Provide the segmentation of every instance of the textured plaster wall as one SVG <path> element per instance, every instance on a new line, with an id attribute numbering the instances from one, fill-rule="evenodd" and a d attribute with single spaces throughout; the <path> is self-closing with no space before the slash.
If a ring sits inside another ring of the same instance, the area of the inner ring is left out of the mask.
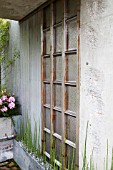
<path id="1" fill-rule="evenodd" d="M 97 170 L 104 170 L 104 163 L 106 155 L 107 149 L 107 139 L 108 141 L 108 147 L 109 152 L 108 156 L 109 164 L 109 170 L 110 168 L 111 156 L 113 144 L 113 2 L 110 0 L 81 0 L 81 11 L 80 15 L 81 23 L 81 29 L 80 33 L 81 39 L 80 49 L 81 57 L 81 72 L 80 103 L 80 125 L 79 158 L 80 170 L 82 169 L 82 156 L 84 148 L 84 144 L 86 133 L 86 125 L 89 120 L 88 136 L 87 147 L 87 155 L 88 161 L 93 149 L 94 151 L 94 161 L 97 166 Z"/>
<path id="2" fill-rule="evenodd" d="M 41 30 L 40 23 L 41 13 L 39 12 L 24 22 L 20 24 L 20 46 L 21 56 L 20 60 L 21 76 L 21 91 L 20 91 L 22 107 L 22 113 L 24 116 L 24 117 L 28 114 L 29 117 L 31 121 L 32 131 L 33 132 L 35 122 L 36 120 L 38 129 L 41 124 L 40 122 L 41 118 Z"/>
<path id="3" fill-rule="evenodd" d="M 20 89 L 21 75 L 20 62 L 20 58 L 18 58 L 14 64 L 10 67 L 9 67 L 8 71 L 6 68 L 6 84 L 8 84 L 8 88 L 11 92 L 15 93 L 16 96 L 20 97 Z M 9 54 L 8 58 L 9 60 L 13 58 L 14 58 L 15 52 L 15 50 L 20 52 L 20 29 L 19 22 L 10 20 L 10 32 L 9 47 L 9 51 L 8 55 Z"/>
<path id="4" fill-rule="evenodd" d="M 9 58 L 12 58 L 14 51 L 15 46 L 17 48 L 16 49 L 20 50 L 20 58 L 16 60 L 14 64 L 10 69 L 9 67 L 9 72 L 6 79 L 6 83 L 8 84 L 8 88 L 10 91 L 15 93 L 21 106 L 21 111 L 22 115 L 25 120 L 27 115 L 28 115 L 31 122 L 31 125 L 33 134 L 34 134 L 34 130 L 35 120 L 37 123 L 37 127 L 41 126 L 41 121 L 40 123 L 41 117 L 41 30 L 40 23 L 41 13 L 39 12 L 33 16 L 20 24 L 16 21 L 9 21 L 11 22 L 10 33 L 9 54 Z"/>

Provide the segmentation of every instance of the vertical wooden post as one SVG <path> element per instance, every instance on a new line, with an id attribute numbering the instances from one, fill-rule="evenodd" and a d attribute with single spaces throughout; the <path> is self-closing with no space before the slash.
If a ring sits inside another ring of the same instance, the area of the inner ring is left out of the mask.
<path id="1" fill-rule="evenodd" d="M 64 15 L 63 26 L 63 39 L 62 54 L 62 157 L 63 155 L 62 168 L 63 170 L 66 169 L 66 149 L 65 145 L 66 133 L 65 118 L 65 114 L 64 114 L 66 107 L 65 109 L 66 105 L 65 107 L 66 102 L 66 98 L 65 95 L 66 97 L 66 93 L 65 84 L 66 78 L 65 74 L 66 75 L 65 71 L 66 63 L 65 55 L 66 47 L 66 31 L 65 27 L 66 29 L 65 18 L 65 0 L 63 0 L 63 11 Z"/>
<path id="2" fill-rule="evenodd" d="M 78 74 L 77 78 L 78 76 L 77 83 L 77 105 L 76 120 L 76 170 L 80 169 L 79 168 L 79 112 L 80 108 L 79 110 L 80 102 L 80 0 L 77 0 L 77 24 L 78 38 L 77 50 L 78 62 Z"/>
<path id="3" fill-rule="evenodd" d="M 50 38 L 51 36 L 50 43 L 50 58 L 51 64 L 49 65 L 51 65 L 50 69 L 51 67 L 51 72 L 50 76 L 51 76 L 50 82 L 51 100 L 50 106 L 51 120 L 51 128 L 50 133 L 51 131 L 50 136 L 51 144 L 50 142 L 51 149 L 50 154 L 52 152 L 53 146 L 53 140 L 54 126 L 54 119 L 53 106 L 54 108 L 53 103 L 53 99 L 54 101 L 53 94 L 53 75 L 54 77 L 53 72 L 54 74 L 53 70 L 53 66 L 54 68 L 53 63 L 53 35 L 54 37 L 53 32 L 53 4 L 52 0 L 51 0 L 50 5 Z M 52 161 L 52 156 L 51 159 Z"/>
<path id="4" fill-rule="evenodd" d="M 44 127 L 45 122 L 44 117 L 44 106 L 43 108 L 44 102 L 44 82 L 43 84 L 44 78 L 44 74 L 43 61 L 44 49 L 43 51 L 44 47 L 43 46 L 44 42 L 42 41 L 44 41 L 43 32 L 43 9 L 41 12 L 42 17 L 41 18 L 41 95 L 42 99 L 41 97 L 42 104 L 41 108 L 42 106 L 42 122 L 41 120 L 42 124 L 42 128 L 41 132 L 42 136 L 41 135 L 42 141 L 42 146 L 41 151 L 43 155 L 44 153 L 44 139 L 45 141 L 44 136 L 44 129 L 45 125 Z"/>

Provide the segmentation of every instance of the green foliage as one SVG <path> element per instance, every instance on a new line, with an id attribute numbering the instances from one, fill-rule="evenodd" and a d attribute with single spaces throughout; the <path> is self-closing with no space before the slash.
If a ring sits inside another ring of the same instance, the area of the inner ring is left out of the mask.
<path id="1" fill-rule="evenodd" d="M 8 48 L 9 44 L 10 32 L 9 34 L 10 22 L 8 20 L 4 19 L 1 19 L 0 17 L 0 66 L 1 68 L 1 64 L 5 64 L 4 65 L 2 69 L 3 74 L 5 71 L 5 74 L 3 78 L 2 76 L 2 79 L 6 79 L 5 78 L 9 73 L 9 70 L 8 70 L 10 67 L 11 66 L 14 64 L 17 59 L 18 58 L 20 57 L 20 53 L 18 49 L 15 47 L 14 47 L 11 58 L 9 60 L 8 53 Z"/>
<path id="2" fill-rule="evenodd" d="M 93 157 L 93 152 L 92 150 L 92 155 L 90 157 L 90 170 L 94 170 L 94 166 Z"/>
<path id="3" fill-rule="evenodd" d="M 9 28 L 10 24 L 8 20 L 4 19 L 0 19 L 0 62 L 2 63 L 4 60 L 4 54 L 6 49 L 7 49 L 9 42 Z"/>
<path id="4" fill-rule="evenodd" d="M 83 156 L 82 163 L 83 161 L 82 170 L 97 170 L 97 166 L 94 165 L 93 156 L 93 150 L 91 155 L 90 158 L 90 162 L 88 165 L 87 156 L 87 151 L 86 153 L 87 149 L 87 142 L 88 128 L 88 123 L 87 121 L 86 133 L 85 142 Z M 105 170 L 108 170 L 108 139 L 107 141 L 106 156 L 106 158 L 104 162 Z M 113 170 L 113 148 L 112 150 L 112 155 L 111 166 L 110 170 Z"/>
<path id="5" fill-rule="evenodd" d="M 106 161 L 106 170 L 108 170 L 108 139 L 107 141 L 107 148 Z"/>
<path id="6" fill-rule="evenodd" d="M 37 128 L 37 124 L 35 121 L 34 132 L 34 139 L 32 142 L 32 135 L 30 121 L 27 115 L 26 119 L 26 123 L 22 123 L 21 121 L 20 128 L 20 139 L 24 145 L 25 145 L 28 150 L 28 152 L 32 152 L 36 157 L 41 158 L 45 165 L 45 170 L 46 168 L 46 160 L 47 162 L 46 156 L 45 154 L 41 155 L 40 148 L 40 127 L 38 132 Z M 88 125 L 89 123 L 87 121 L 86 133 L 84 149 L 83 154 L 83 159 L 82 170 L 97 170 L 97 166 L 95 166 L 93 158 L 93 152 L 95 151 L 92 151 L 92 153 L 90 157 L 89 163 L 88 164 L 87 157 L 87 147 L 88 129 Z M 51 152 L 52 162 L 51 160 L 52 165 L 48 165 L 51 167 L 48 169 L 53 170 L 62 170 L 62 163 L 63 159 L 62 152 L 62 148 L 60 148 L 60 152 L 59 161 L 61 165 L 61 166 L 58 167 L 57 165 L 56 156 L 56 148 L 55 141 L 53 141 L 53 147 Z M 73 148 L 72 152 L 68 155 L 67 156 L 67 170 L 76 170 L 75 159 L 75 149 Z M 106 158 L 105 165 L 106 163 L 105 169 L 108 170 L 108 142 L 107 140 L 107 145 Z M 110 170 L 113 170 L 113 149 L 112 151 L 112 157 L 111 166 Z M 46 149 L 46 144 L 44 142 L 44 153 Z M 37 145 L 37 140 L 38 142 L 38 148 Z M 78 167 L 77 168 L 78 170 Z"/>
<path id="7" fill-rule="evenodd" d="M 26 147 L 28 150 L 28 152 L 31 152 L 36 156 L 40 157 L 40 144 L 38 140 L 38 148 L 37 145 L 37 137 L 39 137 L 40 129 L 38 133 L 37 127 L 37 123 L 35 121 L 34 132 L 34 138 L 32 138 L 31 122 L 30 121 L 28 117 L 28 116 L 27 114 L 25 122 L 23 121 L 21 122 L 20 127 L 20 138 L 19 138 Z"/>
<path id="8" fill-rule="evenodd" d="M 88 127 L 88 123 L 87 121 L 86 134 L 85 143 L 83 157 L 83 161 L 82 170 L 87 170 L 88 168 L 87 159 L 86 155 L 88 154 L 86 154 L 87 148 L 87 141 Z"/>
<path id="9" fill-rule="evenodd" d="M 111 166 L 111 170 L 113 170 L 113 147 L 112 149 L 112 159 Z"/>
<path id="10" fill-rule="evenodd" d="M 40 123 L 38 128 L 37 123 L 35 120 L 34 127 L 34 136 L 32 139 L 31 123 L 28 117 L 29 116 L 26 116 L 25 121 L 25 122 L 23 121 L 21 122 L 20 127 L 20 133 L 18 134 L 18 138 L 16 139 L 19 139 L 24 145 L 28 151 L 29 152 L 34 154 L 34 156 L 40 158 L 40 160 L 42 160 L 45 165 L 45 169 L 46 168 L 47 158 L 45 154 L 46 149 L 46 145 L 44 141 L 44 151 L 43 155 L 41 154 L 40 147 Z M 60 152 L 59 159 L 61 166 L 59 167 L 58 167 L 56 159 L 56 147 L 55 140 L 53 140 L 53 146 L 51 152 L 51 156 L 52 162 L 51 160 L 51 165 L 49 164 L 51 170 L 62 170 L 62 161 L 63 161 L 62 148 L 60 148 Z M 69 165 L 66 165 L 70 167 L 69 168 L 68 170 L 74 170 L 75 168 L 75 162 L 74 164 L 75 156 L 75 149 L 73 149 L 72 154 L 71 156 L 71 153 L 68 160 L 70 160 Z"/>

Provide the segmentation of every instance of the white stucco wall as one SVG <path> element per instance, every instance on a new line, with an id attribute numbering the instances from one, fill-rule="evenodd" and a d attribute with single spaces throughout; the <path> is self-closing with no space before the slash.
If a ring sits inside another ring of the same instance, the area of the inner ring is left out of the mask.
<path id="1" fill-rule="evenodd" d="M 88 120 L 89 122 L 88 134 L 87 149 L 87 155 L 88 161 L 93 149 L 94 149 L 94 161 L 97 166 L 97 170 L 104 170 L 105 164 L 104 162 L 106 157 L 107 147 L 107 139 L 108 141 L 108 145 L 109 151 L 108 155 L 109 163 L 109 170 L 110 167 L 113 143 L 113 84 L 113 11 L 113 2 L 110 0 L 81 0 L 81 11 L 80 15 L 81 25 L 81 32 L 80 30 L 81 38 L 80 50 L 81 56 L 81 72 L 80 103 L 80 125 L 79 156 L 79 160 L 80 170 L 82 169 L 82 156 L 84 149 L 84 145 L 86 133 L 86 125 Z"/>

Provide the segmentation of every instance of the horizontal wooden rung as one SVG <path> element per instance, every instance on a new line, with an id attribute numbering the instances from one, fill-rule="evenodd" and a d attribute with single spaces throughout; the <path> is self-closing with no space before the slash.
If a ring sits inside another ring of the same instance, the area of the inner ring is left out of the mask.
<path id="1" fill-rule="evenodd" d="M 58 135 L 60 134 L 54 133 L 53 136 L 60 140 L 62 140 L 62 136 Z"/>
<path id="2" fill-rule="evenodd" d="M 63 81 L 55 81 L 52 83 L 56 84 L 60 84 L 61 86 L 62 82 Z"/>
<path id="3" fill-rule="evenodd" d="M 72 50 L 65 51 L 65 54 L 77 54 L 77 49 L 70 49 Z"/>
<path id="4" fill-rule="evenodd" d="M 70 111 L 71 110 L 66 110 L 65 113 L 66 114 L 68 115 L 76 118 L 76 112 Z"/>
<path id="5" fill-rule="evenodd" d="M 50 27 L 46 27 L 48 28 L 44 28 L 43 31 L 44 32 L 50 31 Z"/>
<path id="6" fill-rule="evenodd" d="M 50 104 L 44 104 L 43 106 L 46 108 L 50 109 Z"/>
<path id="7" fill-rule="evenodd" d="M 50 54 L 46 54 L 42 56 L 45 58 L 49 58 L 50 56 Z"/>
<path id="8" fill-rule="evenodd" d="M 44 80 L 43 83 L 48 84 L 50 84 L 50 81 L 46 80 Z"/>
<path id="9" fill-rule="evenodd" d="M 74 16 L 73 16 L 69 18 L 66 19 L 66 22 L 71 22 L 69 21 L 77 20 L 77 15 L 76 15 Z"/>
<path id="10" fill-rule="evenodd" d="M 43 153 L 47 156 L 46 157 L 50 159 L 50 154 L 46 152 Z"/>
<path id="11" fill-rule="evenodd" d="M 55 57 L 60 56 L 62 56 L 62 52 L 56 52 L 58 53 L 53 53 L 54 58 Z"/>
<path id="12" fill-rule="evenodd" d="M 62 165 L 59 161 L 55 159 L 54 161 L 57 166 L 61 167 Z M 50 154 L 49 153 L 45 151 L 44 153 L 46 157 L 50 159 Z"/>
<path id="13" fill-rule="evenodd" d="M 44 131 L 49 134 L 50 134 L 50 130 L 48 128 L 44 128 Z"/>
<path id="14" fill-rule="evenodd" d="M 63 110 L 59 107 L 56 106 L 52 109 L 59 112 L 60 112 Z"/>
<path id="15" fill-rule="evenodd" d="M 65 141 L 65 145 L 66 144 L 76 149 L 76 144 L 71 141 L 66 139 Z"/>
<path id="16" fill-rule="evenodd" d="M 75 86 L 76 88 L 77 84 L 76 86 L 76 81 L 68 81 L 64 83 L 66 84 L 65 85 L 71 86 Z"/>
<path id="17" fill-rule="evenodd" d="M 61 167 L 62 165 L 59 161 L 55 159 L 54 161 L 57 166 Z"/>
<path id="18" fill-rule="evenodd" d="M 62 21 L 53 25 L 54 28 L 61 26 L 62 26 Z"/>

